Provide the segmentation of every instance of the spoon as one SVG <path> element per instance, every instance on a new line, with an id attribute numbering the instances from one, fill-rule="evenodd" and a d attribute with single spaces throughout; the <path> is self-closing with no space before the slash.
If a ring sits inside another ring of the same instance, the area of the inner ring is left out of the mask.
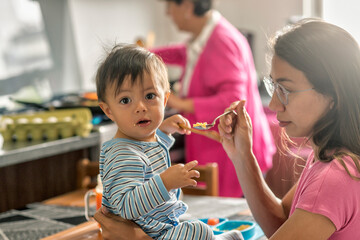
<path id="1" fill-rule="evenodd" d="M 220 115 L 215 118 L 212 123 L 208 124 L 206 122 L 204 123 L 198 123 L 193 125 L 194 130 L 195 129 L 202 130 L 207 130 L 213 127 L 214 127 L 215 124 L 217 119 L 219 119 L 221 117 L 230 113 L 234 113 L 236 116 L 237 114 L 234 110 L 230 110 L 228 111 L 227 111 Z"/>

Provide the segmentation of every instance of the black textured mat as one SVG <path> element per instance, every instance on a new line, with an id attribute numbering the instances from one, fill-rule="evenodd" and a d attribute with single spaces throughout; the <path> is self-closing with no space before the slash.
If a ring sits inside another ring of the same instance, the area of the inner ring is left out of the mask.
<path id="1" fill-rule="evenodd" d="M 26 208 L 18 210 L 11 210 L 0 214 L 0 240 L 38 240 L 82 223 L 86 221 L 84 214 L 84 209 L 79 207 L 69 207 L 50 205 L 46 205 L 39 203 L 34 203 L 26 206 Z"/>

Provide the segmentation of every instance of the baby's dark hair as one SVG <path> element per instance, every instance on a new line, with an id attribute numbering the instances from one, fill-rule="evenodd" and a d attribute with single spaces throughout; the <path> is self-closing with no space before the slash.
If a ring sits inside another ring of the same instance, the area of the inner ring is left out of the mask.
<path id="1" fill-rule="evenodd" d="M 106 88 L 113 85 L 115 88 L 114 94 L 117 95 L 126 77 L 130 76 L 133 85 L 137 80 L 142 81 L 145 72 L 156 77 L 154 80 L 159 82 L 165 91 L 169 91 L 170 87 L 169 86 L 167 71 L 166 67 L 162 60 L 159 57 L 147 50 L 134 44 L 119 44 L 114 46 L 105 59 L 100 65 L 97 71 L 96 78 L 96 82 L 98 101 L 101 102 L 106 102 Z"/>

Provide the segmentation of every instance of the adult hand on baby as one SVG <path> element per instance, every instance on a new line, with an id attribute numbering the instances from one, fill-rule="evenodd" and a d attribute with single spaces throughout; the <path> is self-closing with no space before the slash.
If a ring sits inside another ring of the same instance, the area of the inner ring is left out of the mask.
<path id="1" fill-rule="evenodd" d="M 191 132 L 188 130 L 182 128 L 177 124 L 181 123 L 185 125 L 190 128 L 191 128 L 191 126 L 188 120 L 181 115 L 179 114 L 175 114 L 165 119 L 161 125 L 160 125 L 159 129 L 163 132 L 167 134 L 172 134 L 176 132 L 181 134 L 185 134 L 189 135 Z"/>
<path id="2" fill-rule="evenodd" d="M 199 163 L 195 160 L 183 165 L 185 164 L 178 164 L 170 167 L 160 174 L 160 176 L 164 184 L 168 191 L 172 190 L 170 189 L 174 189 L 181 188 L 187 186 L 195 186 L 197 185 L 197 181 L 192 178 L 198 178 L 201 174 L 196 170 L 191 169 L 193 168 Z"/>
<path id="3" fill-rule="evenodd" d="M 133 222 L 129 220 L 124 219 L 119 216 L 110 213 L 105 207 L 101 207 L 94 215 L 95 220 L 101 225 L 102 233 L 102 238 L 105 240 L 126 240 L 130 239 L 135 240 L 148 240 L 152 238 L 147 235 L 138 225 Z"/>

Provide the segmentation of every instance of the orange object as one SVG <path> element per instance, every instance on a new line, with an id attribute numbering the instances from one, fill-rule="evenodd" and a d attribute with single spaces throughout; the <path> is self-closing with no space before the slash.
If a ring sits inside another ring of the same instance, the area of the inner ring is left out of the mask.
<path id="1" fill-rule="evenodd" d="M 139 46 L 144 48 L 145 47 L 145 43 L 144 43 L 143 39 L 139 38 L 136 40 L 136 44 Z"/>
<path id="2" fill-rule="evenodd" d="M 87 92 L 83 94 L 83 97 L 89 100 L 94 100 L 94 101 L 98 100 L 97 93 L 95 92 Z"/>
<path id="3" fill-rule="evenodd" d="M 241 225 L 235 229 L 241 231 L 246 229 L 252 226 L 250 225 L 245 224 Z"/>
<path id="4" fill-rule="evenodd" d="M 207 222 L 207 224 L 212 226 L 218 224 L 219 223 L 219 219 L 217 218 L 209 218 Z"/>
<path id="5" fill-rule="evenodd" d="M 102 193 L 99 192 L 95 190 L 96 194 L 95 196 L 96 200 L 96 210 L 100 209 L 102 204 Z"/>

